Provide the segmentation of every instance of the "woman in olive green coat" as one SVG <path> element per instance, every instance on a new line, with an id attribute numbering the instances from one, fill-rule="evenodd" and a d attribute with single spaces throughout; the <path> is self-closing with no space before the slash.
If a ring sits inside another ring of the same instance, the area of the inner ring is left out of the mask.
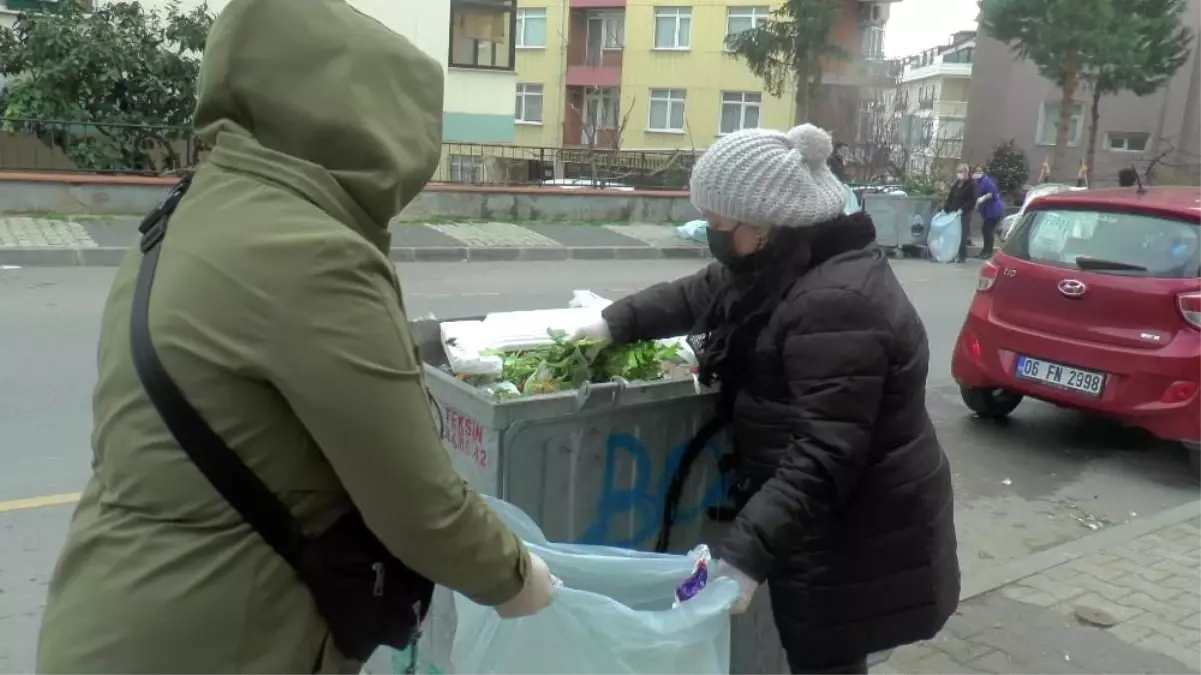
<path id="1" fill-rule="evenodd" d="M 217 17 L 204 57 L 195 125 L 213 149 L 171 222 L 156 275 L 149 320 L 157 351 L 171 376 L 204 419 L 289 508 L 308 532 L 319 532 L 355 505 L 379 540 L 416 572 L 511 616 L 534 613 L 550 602 L 550 574 L 456 474 L 436 432 L 389 251 L 388 222 L 421 190 L 440 160 L 443 69 L 406 40 L 339 0 L 235 0 Z M 93 469 L 53 577 L 39 643 L 38 671 L 106 673 L 356 672 L 360 666 L 337 652 L 306 588 L 287 565 L 216 492 L 172 438 L 142 389 L 132 365 L 129 331 L 132 293 L 141 253 L 134 247 L 121 265 L 104 310 L 94 406 Z"/>

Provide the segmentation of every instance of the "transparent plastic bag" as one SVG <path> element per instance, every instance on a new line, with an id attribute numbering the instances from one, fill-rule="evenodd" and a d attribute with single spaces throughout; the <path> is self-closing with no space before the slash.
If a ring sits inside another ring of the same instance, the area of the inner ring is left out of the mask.
<path id="1" fill-rule="evenodd" d="M 957 258 L 961 237 L 961 214 L 957 212 L 947 213 L 939 211 L 931 218 L 927 244 L 930 257 L 939 263 L 948 263 Z"/>
<path id="2" fill-rule="evenodd" d="M 674 607 L 677 587 L 694 572 L 695 561 L 691 556 L 651 553 L 601 546 L 549 543 L 529 517 L 512 505 L 485 496 L 490 505 L 563 582 L 550 606 L 534 616 L 502 621 L 493 609 L 477 605 L 459 594 L 454 595 L 458 620 L 450 659 L 457 673 L 539 674 L 646 673 L 692 675 L 729 673 L 730 643 L 730 609 L 739 591 L 735 582 L 727 578 L 711 579 L 699 593 Z"/>

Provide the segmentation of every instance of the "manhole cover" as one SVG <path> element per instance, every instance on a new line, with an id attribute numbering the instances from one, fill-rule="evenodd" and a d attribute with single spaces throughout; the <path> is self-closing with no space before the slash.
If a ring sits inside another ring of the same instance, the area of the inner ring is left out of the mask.
<path id="1" fill-rule="evenodd" d="M 1082 622 L 1087 624 L 1104 628 L 1112 627 L 1118 623 L 1117 619 L 1112 615 L 1107 612 L 1093 607 L 1085 606 L 1077 606 L 1075 609 L 1075 616 Z"/>

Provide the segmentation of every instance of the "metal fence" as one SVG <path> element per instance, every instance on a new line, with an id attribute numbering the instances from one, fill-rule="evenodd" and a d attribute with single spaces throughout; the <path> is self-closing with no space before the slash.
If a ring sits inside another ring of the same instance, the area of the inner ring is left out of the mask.
<path id="1" fill-rule="evenodd" d="M 698 153 L 691 151 L 633 151 L 587 148 L 566 148 L 450 143 L 444 145 L 438 168 L 430 180 L 438 182 L 494 186 L 541 186 L 656 189 L 685 189 Z M 144 175 L 171 175 L 200 163 L 208 149 L 192 135 L 191 127 L 0 118 L 0 170 L 75 172 Z"/>
<path id="2" fill-rule="evenodd" d="M 692 168 L 699 154 L 691 151 L 639 151 L 467 144 L 444 144 L 442 161 L 433 179 L 439 182 L 499 186 L 528 186 L 532 185 L 616 189 L 626 188 L 675 190 L 686 189 Z"/>
<path id="3" fill-rule="evenodd" d="M 111 174 L 154 175 L 171 174 L 198 164 L 206 149 L 194 136 L 189 126 L 177 126 L 0 118 L 0 170 L 79 172 Z"/>

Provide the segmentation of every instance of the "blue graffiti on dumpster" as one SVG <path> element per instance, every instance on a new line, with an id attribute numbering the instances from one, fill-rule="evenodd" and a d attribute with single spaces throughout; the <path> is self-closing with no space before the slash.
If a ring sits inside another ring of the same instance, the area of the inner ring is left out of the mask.
<path id="1" fill-rule="evenodd" d="M 660 467 L 652 459 L 652 455 L 638 438 L 628 433 L 613 433 L 606 440 L 606 454 L 602 477 L 601 493 L 595 508 L 597 520 L 580 536 L 579 543 L 634 548 L 644 545 L 658 532 L 664 514 L 666 493 L 688 441 L 671 448 Z M 695 522 L 703 515 L 707 507 L 719 505 L 725 501 L 725 485 L 720 474 L 712 470 L 712 477 L 699 503 L 678 505 L 675 520 L 677 526 Z M 618 471 L 621 464 L 632 464 L 633 486 L 618 486 Z M 705 450 L 716 459 L 722 450 L 712 441 Z M 702 470 L 702 459 L 698 458 L 693 467 L 694 474 Z M 624 536 L 624 529 L 633 523 L 629 536 Z"/>

